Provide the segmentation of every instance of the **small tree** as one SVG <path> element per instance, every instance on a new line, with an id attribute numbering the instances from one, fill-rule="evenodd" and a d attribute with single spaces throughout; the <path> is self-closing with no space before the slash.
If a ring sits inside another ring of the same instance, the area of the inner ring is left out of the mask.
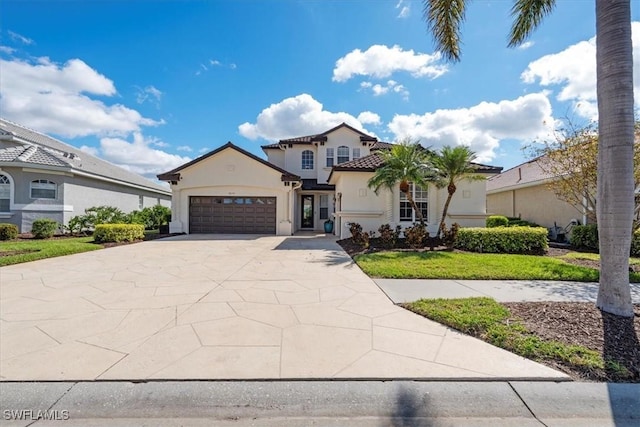
<path id="1" fill-rule="evenodd" d="M 443 208 L 441 219 L 436 237 L 439 238 L 443 229 L 446 227 L 445 223 L 446 217 L 451 200 L 457 189 L 457 184 L 462 180 L 483 180 L 486 178 L 476 173 L 476 169 L 471 164 L 476 157 L 474 152 L 465 146 L 457 146 L 453 148 L 449 146 L 443 146 L 439 153 L 432 156 L 431 163 L 434 169 L 435 175 L 432 179 L 435 184 L 438 188 L 447 188 L 448 195 Z"/>

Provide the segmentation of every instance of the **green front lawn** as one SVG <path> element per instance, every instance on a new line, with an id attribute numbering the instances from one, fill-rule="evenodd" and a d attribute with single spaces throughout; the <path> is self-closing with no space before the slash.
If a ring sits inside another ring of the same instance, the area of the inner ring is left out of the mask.
<path id="1" fill-rule="evenodd" d="M 4 242 L 0 242 L 0 266 L 4 266 L 48 258 L 95 250 L 104 248 L 98 244 L 93 243 L 93 237 L 79 237 L 77 238 L 47 239 L 41 240 L 15 240 Z"/>
<path id="2" fill-rule="evenodd" d="M 599 278 L 598 270 L 591 268 L 573 265 L 559 259 L 544 256 L 451 252 L 433 251 L 435 252 L 383 252 L 359 255 L 355 257 L 355 261 L 366 274 L 372 277 L 385 278 L 434 279 L 502 280 L 556 280 L 597 282 Z M 640 281 L 640 274 L 630 272 L 630 280 L 635 283 Z"/>

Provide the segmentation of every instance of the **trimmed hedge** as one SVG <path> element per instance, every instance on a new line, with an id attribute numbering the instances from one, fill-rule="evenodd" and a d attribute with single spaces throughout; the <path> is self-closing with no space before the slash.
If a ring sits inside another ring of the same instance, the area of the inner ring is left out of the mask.
<path id="1" fill-rule="evenodd" d="M 138 224 L 99 224 L 95 226 L 94 237 L 95 242 L 100 243 L 105 243 L 141 240 L 144 238 L 144 225 Z"/>
<path id="2" fill-rule="evenodd" d="M 508 226 L 509 222 L 508 218 L 506 216 L 498 215 L 493 215 L 486 218 L 486 228 L 504 227 Z"/>
<path id="3" fill-rule="evenodd" d="M 594 251 L 599 252 L 599 245 L 597 225 L 593 224 L 588 225 L 576 225 L 571 229 L 570 244 L 576 249 Z"/>
<path id="4" fill-rule="evenodd" d="M 0 241 L 7 240 L 12 240 L 18 237 L 19 231 L 17 226 L 13 224 L 5 223 L 0 223 Z"/>
<path id="5" fill-rule="evenodd" d="M 36 239 L 45 239 L 53 237 L 56 231 L 59 227 L 59 223 L 54 220 L 47 218 L 40 218 L 33 221 L 32 226 L 31 232 Z"/>
<path id="6" fill-rule="evenodd" d="M 640 229 L 637 230 L 632 234 L 631 248 L 630 255 L 633 257 L 640 257 Z"/>
<path id="7" fill-rule="evenodd" d="M 454 244 L 454 248 L 475 252 L 521 254 L 543 254 L 548 248 L 547 234 L 548 232 L 546 228 L 538 227 L 517 227 L 476 228 L 460 228 Z"/>

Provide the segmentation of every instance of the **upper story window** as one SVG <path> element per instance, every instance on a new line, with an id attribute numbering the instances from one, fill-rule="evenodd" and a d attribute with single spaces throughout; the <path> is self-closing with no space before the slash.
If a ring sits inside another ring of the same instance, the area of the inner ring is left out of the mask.
<path id="1" fill-rule="evenodd" d="M 4 174 L 0 174 L 0 212 L 10 212 L 11 188 L 11 183 L 8 177 Z"/>
<path id="2" fill-rule="evenodd" d="M 428 222 L 428 194 L 427 189 L 410 183 L 409 190 L 418 208 L 422 213 L 424 221 Z M 410 221 L 414 222 L 419 221 L 415 213 L 405 194 L 401 192 L 400 195 L 400 221 Z"/>
<path id="3" fill-rule="evenodd" d="M 357 159 L 361 157 L 360 152 L 360 148 L 353 148 L 352 153 L 352 159 Z"/>
<path id="4" fill-rule="evenodd" d="M 333 167 L 334 163 L 334 148 L 326 148 L 326 167 Z"/>
<path id="5" fill-rule="evenodd" d="M 312 151 L 310 150 L 306 150 L 302 152 L 302 169 L 305 170 L 313 169 L 314 167 L 314 155 Z"/>
<path id="6" fill-rule="evenodd" d="M 55 183 L 51 181 L 43 179 L 38 180 L 33 180 L 30 185 L 30 197 L 33 199 L 56 199 L 57 187 Z"/>
<path id="7" fill-rule="evenodd" d="M 337 164 L 339 164 L 344 163 L 349 161 L 349 147 L 345 146 L 341 146 L 337 148 Z"/>

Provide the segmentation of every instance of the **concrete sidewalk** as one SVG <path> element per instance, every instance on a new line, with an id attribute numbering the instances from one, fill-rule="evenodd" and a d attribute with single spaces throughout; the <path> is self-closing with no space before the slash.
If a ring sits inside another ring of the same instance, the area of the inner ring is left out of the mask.
<path id="1" fill-rule="evenodd" d="M 596 302 L 599 283 L 549 281 L 531 280 L 526 281 L 508 280 L 436 280 L 414 279 L 373 279 L 376 283 L 394 303 L 402 303 L 415 301 L 419 299 L 446 298 L 490 297 L 500 302 L 551 301 Z M 631 284 L 632 301 L 640 304 L 640 284 Z"/>
<path id="2" fill-rule="evenodd" d="M 0 383 L 0 412 L 3 416 L 2 426 L 29 426 L 38 414 L 63 420 L 56 422 L 40 420 L 34 426 L 62 425 L 67 426 L 209 426 L 298 426 L 302 425 L 349 426 L 389 425 L 398 426 L 588 426 L 632 427 L 640 424 L 640 384 L 561 383 L 551 382 L 429 382 L 403 381 L 308 381 L 240 382 L 208 381 L 204 382 L 161 382 L 139 383 L 124 382 L 52 383 Z"/>

